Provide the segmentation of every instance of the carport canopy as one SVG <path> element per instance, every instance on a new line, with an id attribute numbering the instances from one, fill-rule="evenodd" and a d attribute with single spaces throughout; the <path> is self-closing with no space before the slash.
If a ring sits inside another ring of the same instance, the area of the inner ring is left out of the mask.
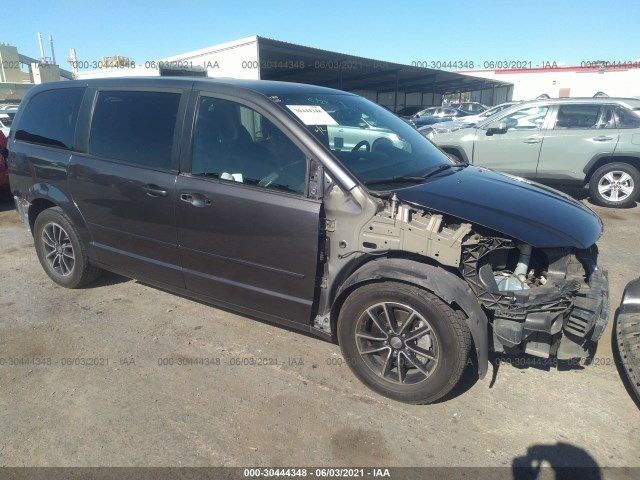
<path id="1" fill-rule="evenodd" d="M 453 72 L 394 63 L 308 47 L 257 36 L 260 79 L 273 80 L 313 84 L 353 92 L 368 93 L 367 97 L 376 96 L 372 100 L 378 101 L 379 94 L 393 94 L 394 111 L 405 103 L 399 101 L 397 93 L 402 92 L 406 94 L 417 93 L 439 95 L 488 90 L 502 87 L 501 90 L 510 90 L 513 84 Z"/>

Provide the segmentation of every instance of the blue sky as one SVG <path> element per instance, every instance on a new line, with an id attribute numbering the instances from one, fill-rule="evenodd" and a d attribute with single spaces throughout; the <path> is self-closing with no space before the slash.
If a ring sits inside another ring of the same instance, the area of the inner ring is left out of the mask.
<path id="1" fill-rule="evenodd" d="M 70 46 L 74 47 L 80 61 L 96 61 L 103 57 L 118 54 L 133 58 L 137 62 L 158 59 L 255 34 L 284 41 L 378 59 L 408 64 L 417 60 L 452 61 L 518 60 L 531 61 L 535 65 L 545 61 L 577 65 L 586 60 L 640 60 L 640 30 L 637 25 L 640 14 L 640 2 L 636 0 L 525 1 L 436 1 L 324 0 L 307 2 L 278 0 L 205 1 L 201 0 L 128 0 L 2 0 L 0 42 L 12 43 L 23 54 L 39 58 L 37 31 L 46 39 L 45 51 L 48 56 L 48 35 L 53 35 L 58 63 L 66 69 Z"/>

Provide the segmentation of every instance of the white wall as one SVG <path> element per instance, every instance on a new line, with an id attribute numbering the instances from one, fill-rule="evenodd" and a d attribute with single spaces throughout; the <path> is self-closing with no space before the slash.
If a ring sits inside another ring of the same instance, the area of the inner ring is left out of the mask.
<path id="1" fill-rule="evenodd" d="M 260 79 L 258 52 L 258 44 L 256 35 L 235 41 L 217 45 L 198 50 L 169 57 L 156 61 L 148 61 L 137 63 L 135 68 L 102 69 L 79 73 L 77 78 L 82 79 L 133 76 L 159 76 L 158 63 L 163 62 L 176 67 L 184 68 L 199 67 L 207 70 L 208 77 L 217 78 Z"/>
<path id="2" fill-rule="evenodd" d="M 553 98 L 561 96 L 568 90 L 568 97 L 591 97 L 599 91 L 603 92 L 612 97 L 629 97 L 640 96 L 640 69 L 618 70 L 609 69 L 601 73 L 597 71 L 575 68 L 567 68 L 560 70 L 541 71 L 537 70 L 529 72 L 525 70 L 515 73 L 495 71 L 470 71 L 458 72 L 489 79 L 505 81 L 514 84 L 513 100 L 531 100 L 544 93 Z"/>
<path id="3" fill-rule="evenodd" d="M 179 65 L 186 62 L 189 66 L 206 68 L 209 77 L 226 77 L 240 79 L 260 79 L 260 74 L 258 52 L 258 36 L 251 36 L 242 39 L 170 57 L 164 58 L 162 62 L 175 62 Z"/>

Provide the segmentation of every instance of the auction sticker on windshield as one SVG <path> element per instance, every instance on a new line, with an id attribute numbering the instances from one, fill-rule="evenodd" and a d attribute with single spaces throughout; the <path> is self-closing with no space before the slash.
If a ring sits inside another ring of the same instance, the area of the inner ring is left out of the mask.
<path id="1" fill-rule="evenodd" d="M 305 125 L 339 125 L 321 106 L 311 105 L 286 105 Z"/>

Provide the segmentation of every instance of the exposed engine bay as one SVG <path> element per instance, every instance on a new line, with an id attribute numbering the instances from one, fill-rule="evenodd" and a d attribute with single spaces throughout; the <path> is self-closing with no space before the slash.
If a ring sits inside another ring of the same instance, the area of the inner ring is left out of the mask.
<path id="1" fill-rule="evenodd" d="M 595 245 L 587 249 L 565 248 L 536 248 L 481 226 L 476 226 L 436 212 L 431 212 L 399 201 L 394 195 L 362 230 L 359 243 L 364 253 L 372 254 L 397 251 L 403 251 L 427 257 L 446 267 L 455 268 L 468 285 L 484 309 L 490 324 L 489 342 L 495 351 L 509 353 L 523 352 L 545 358 L 552 356 L 564 360 L 586 357 L 591 341 L 596 342 L 602 334 L 609 315 L 608 284 L 607 273 L 597 267 L 597 249 Z"/>

